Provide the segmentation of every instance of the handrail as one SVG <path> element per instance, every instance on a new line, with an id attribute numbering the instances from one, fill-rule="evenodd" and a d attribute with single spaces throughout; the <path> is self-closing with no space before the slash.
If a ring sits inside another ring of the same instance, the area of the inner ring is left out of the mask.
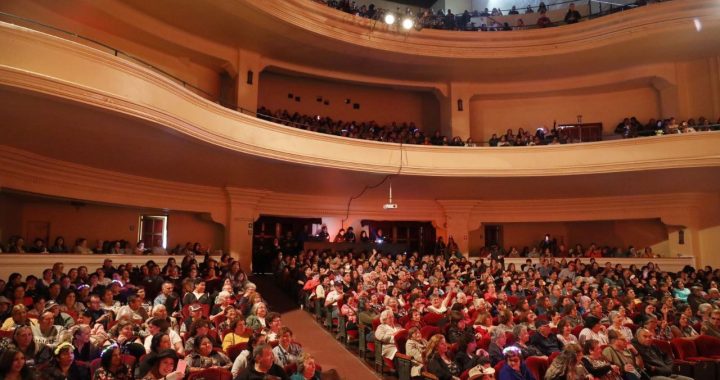
<path id="1" fill-rule="evenodd" d="M 641 4 L 628 0 L 624 3 L 620 0 L 611 1 L 605 0 L 587 0 L 588 13 L 582 16 L 580 20 L 591 19 L 604 16 L 628 8 L 632 9 L 649 3 Z M 407 6 L 404 14 L 396 15 L 414 18 L 416 27 L 419 30 L 423 28 L 448 30 L 441 27 L 435 27 L 439 24 L 442 24 L 442 20 L 445 16 L 443 9 L 426 9 L 420 8 L 418 12 L 414 14 Z M 376 8 L 372 18 L 357 12 L 361 8 L 356 8 L 351 12 L 341 7 L 341 3 L 334 0 L 312 0 L 337 10 L 377 21 L 382 19 L 386 13 L 396 13 L 392 9 Z M 483 14 L 484 10 L 480 11 L 476 9 L 469 11 L 470 17 L 480 17 L 487 18 L 501 25 L 494 17 L 501 17 L 510 16 L 511 9 L 492 8 L 500 11 L 501 15 Z M 573 3 L 584 3 L 584 0 L 566 0 L 544 5 L 548 11 L 558 10 L 561 5 Z M 471 21 L 455 30 L 464 31 L 489 30 L 498 30 L 498 28 L 487 24 L 484 29 L 477 26 L 471 26 Z M 533 14 L 540 11 L 540 5 L 534 7 L 528 4 L 528 6 L 516 8 L 517 15 L 530 14 L 522 10 L 531 9 Z M 514 29 L 535 29 L 536 25 L 528 24 L 520 27 L 508 25 Z M 564 20 L 556 20 L 547 25 L 552 26 L 565 25 Z M 465 15 L 459 12 L 454 14 L 456 21 Z M 599 4 L 598 11 L 593 13 L 593 3 Z M 609 9 L 603 10 L 602 4 L 609 5 Z M 442 17 L 437 13 L 442 10 Z M 427 10 L 430 13 L 424 14 Z"/>
<path id="2" fill-rule="evenodd" d="M 132 55 L 126 52 L 85 36 L 31 19 L 4 12 L 0 12 L 0 17 L 6 17 L 35 25 L 68 35 L 91 43 L 102 47 L 111 51 L 113 55 L 125 59 L 131 60 L 141 64 L 167 77 L 180 84 L 185 88 L 189 88 L 199 95 L 200 95 L 211 101 L 218 103 L 218 97 L 167 72 L 142 59 Z M 93 46 L 86 45 L 92 48 Z"/>

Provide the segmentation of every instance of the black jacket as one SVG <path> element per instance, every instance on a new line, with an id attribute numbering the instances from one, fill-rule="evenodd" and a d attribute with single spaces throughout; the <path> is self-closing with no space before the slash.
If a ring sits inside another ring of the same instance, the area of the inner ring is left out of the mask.
<path id="1" fill-rule="evenodd" d="M 633 339 L 632 343 L 642 358 L 644 364 L 645 370 L 651 377 L 656 376 L 670 376 L 672 373 L 673 363 L 673 359 L 667 355 L 655 345 L 645 346 L 641 344 L 635 339 Z"/>

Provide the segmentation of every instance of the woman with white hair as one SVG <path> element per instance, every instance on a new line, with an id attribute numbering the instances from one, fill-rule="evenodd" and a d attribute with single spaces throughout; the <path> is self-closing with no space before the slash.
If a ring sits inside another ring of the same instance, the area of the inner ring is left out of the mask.
<path id="1" fill-rule="evenodd" d="M 394 340 L 394 335 L 402 329 L 401 327 L 395 324 L 395 318 L 392 310 L 386 308 L 380 315 L 380 321 L 381 323 L 377 328 L 375 332 L 375 338 L 379 341 L 383 343 L 382 352 L 383 357 L 392 360 L 397 352 L 397 347 Z"/>

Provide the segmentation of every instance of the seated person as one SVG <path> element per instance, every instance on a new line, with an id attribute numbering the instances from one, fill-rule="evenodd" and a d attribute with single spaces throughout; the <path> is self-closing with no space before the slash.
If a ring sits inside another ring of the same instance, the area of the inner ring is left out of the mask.
<path id="1" fill-rule="evenodd" d="M 73 353 L 75 348 L 68 342 L 58 344 L 54 351 L 54 357 L 48 369 L 44 371 L 44 379 L 53 380 L 82 380 L 90 378 L 90 369 L 86 366 L 76 364 Z"/>
<path id="2" fill-rule="evenodd" d="M 277 346 L 273 348 L 273 353 L 275 357 L 275 364 L 283 368 L 287 367 L 287 366 L 296 362 L 301 357 L 303 352 L 301 346 L 293 341 L 293 333 L 289 328 L 283 327 L 279 335 L 279 341 Z"/>
<path id="3" fill-rule="evenodd" d="M 191 373 L 210 368 L 220 368 L 230 370 L 232 363 L 228 357 L 224 353 L 213 350 L 213 341 L 207 336 L 204 336 L 195 338 L 193 352 L 188 357 L 188 366 Z"/>
<path id="4" fill-rule="evenodd" d="M 432 336 L 427 346 L 425 354 L 425 364 L 427 371 L 431 373 L 441 380 L 453 380 L 460 376 L 461 372 L 461 368 L 454 360 L 449 357 L 448 345 L 443 335 L 437 334 Z"/>
<path id="5" fill-rule="evenodd" d="M 249 330 L 246 329 L 245 322 L 242 318 L 237 318 L 232 321 L 230 325 L 231 331 L 224 335 L 222 345 L 223 350 L 227 352 L 228 348 L 234 345 L 242 343 L 247 343 L 249 340 Z"/>
<path id="6" fill-rule="evenodd" d="M 522 354 L 519 348 L 513 346 L 509 346 L 502 351 L 505 359 L 505 363 L 500 370 L 498 376 L 498 380 L 538 380 L 530 372 L 526 366 L 522 357 Z"/>
<path id="7" fill-rule="evenodd" d="M 241 380 L 262 379 L 273 376 L 281 380 L 287 380 L 290 378 L 285 374 L 284 370 L 274 363 L 274 357 L 271 346 L 267 344 L 261 344 L 253 349 L 252 358 L 252 364 L 243 370 L 236 376 L 234 380 Z"/>
<path id="8" fill-rule="evenodd" d="M 549 356 L 555 352 L 561 352 L 563 345 L 558 339 L 556 334 L 551 334 L 551 329 L 549 326 L 549 322 L 545 320 L 537 320 L 538 331 L 530 338 L 530 345 L 531 345 L 539 349 L 544 355 Z"/>

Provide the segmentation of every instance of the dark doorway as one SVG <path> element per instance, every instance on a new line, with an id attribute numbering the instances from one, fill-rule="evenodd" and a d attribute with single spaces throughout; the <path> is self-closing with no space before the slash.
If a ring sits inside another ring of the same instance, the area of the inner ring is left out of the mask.
<path id="1" fill-rule="evenodd" d="M 485 247 L 489 248 L 495 246 L 502 247 L 502 225 L 484 225 L 485 237 Z"/>

